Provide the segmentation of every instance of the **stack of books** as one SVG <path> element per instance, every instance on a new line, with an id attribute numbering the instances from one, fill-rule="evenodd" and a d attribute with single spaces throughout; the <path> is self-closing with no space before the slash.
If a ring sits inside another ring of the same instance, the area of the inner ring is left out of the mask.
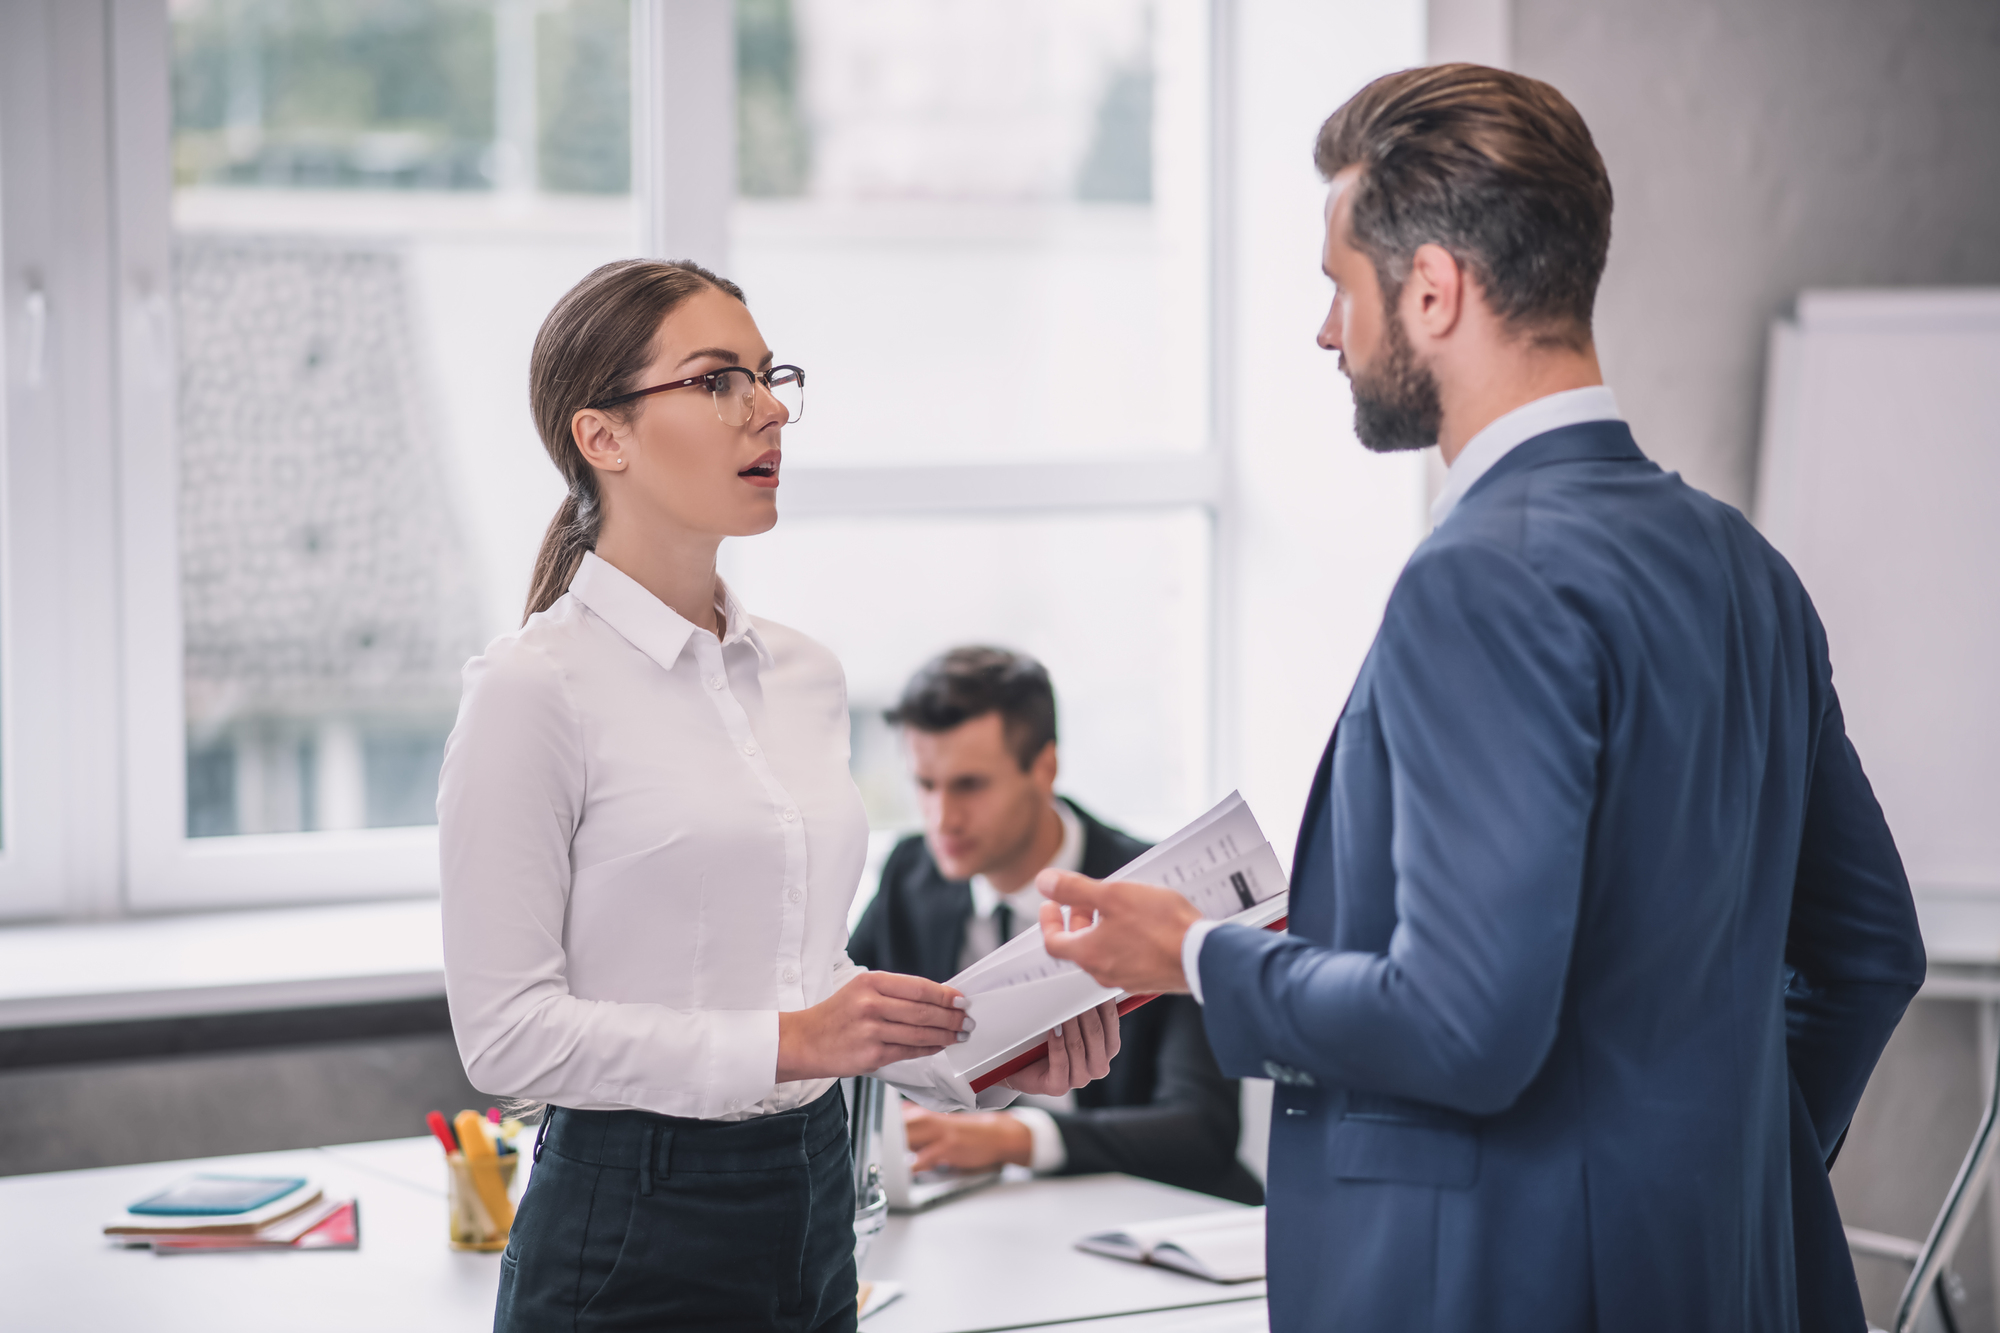
<path id="1" fill-rule="evenodd" d="M 104 1234 L 123 1247 L 151 1248 L 157 1253 L 176 1253 L 286 1249 L 357 1249 L 359 1245 L 358 1205 L 354 1199 L 329 1199 L 321 1186 L 305 1178 L 194 1175 L 136 1203 L 104 1226 Z"/>

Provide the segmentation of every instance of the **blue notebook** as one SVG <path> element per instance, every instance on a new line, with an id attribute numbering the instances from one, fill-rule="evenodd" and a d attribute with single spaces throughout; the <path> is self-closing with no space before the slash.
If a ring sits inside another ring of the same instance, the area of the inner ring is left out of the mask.
<path id="1" fill-rule="evenodd" d="M 215 1175 L 196 1175 L 185 1179 L 129 1207 L 128 1213 L 145 1216 L 222 1216 L 247 1212 L 275 1201 L 306 1185 L 305 1178 L 286 1178 Z"/>

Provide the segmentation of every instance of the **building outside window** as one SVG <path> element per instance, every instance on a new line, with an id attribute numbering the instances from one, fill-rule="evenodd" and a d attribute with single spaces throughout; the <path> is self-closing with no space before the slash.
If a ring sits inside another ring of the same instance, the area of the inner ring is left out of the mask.
<path id="1" fill-rule="evenodd" d="M 193 837 L 434 824 L 437 774 L 465 660 L 518 618 L 523 552 L 555 505 L 556 481 L 526 419 L 525 354 L 540 318 L 562 289 L 597 263 L 631 254 L 628 5 L 621 0 L 390 1 L 304 6 L 276 0 L 187 0 L 172 7 L 175 315 L 179 356 L 180 561 L 186 716 L 186 832 Z"/>

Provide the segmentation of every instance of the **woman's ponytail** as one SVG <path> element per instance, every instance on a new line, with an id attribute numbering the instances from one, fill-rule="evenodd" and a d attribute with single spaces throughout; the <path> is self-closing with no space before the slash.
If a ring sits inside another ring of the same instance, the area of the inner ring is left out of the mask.
<path id="1" fill-rule="evenodd" d="M 585 553 L 594 548 L 601 523 L 601 509 L 594 501 L 586 502 L 571 494 L 565 498 L 547 529 L 536 560 L 523 620 L 548 608 L 565 593 Z"/>
<path id="2" fill-rule="evenodd" d="M 604 514 L 596 472 L 584 458 L 573 437 L 574 414 L 594 403 L 640 386 L 634 383 L 652 360 L 654 339 L 664 318 L 683 301 L 703 289 L 716 288 L 741 301 L 740 287 L 693 263 L 629 260 L 603 265 L 584 278 L 555 305 L 538 333 L 530 361 L 530 408 L 543 444 L 567 484 L 568 494 L 547 529 L 534 568 L 523 620 L 549 608 L 567 591 L 585 552 L 595 548 Z M 628 422 L 638 404 L 604 410 Z"/>

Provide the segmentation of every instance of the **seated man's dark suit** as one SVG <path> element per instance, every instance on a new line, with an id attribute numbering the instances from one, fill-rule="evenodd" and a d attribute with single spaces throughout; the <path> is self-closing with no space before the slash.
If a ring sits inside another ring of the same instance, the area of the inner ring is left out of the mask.
<path id="1" fill-rule="evenodd" d="M 1247 1203 L 1262 1203 L 1262 1188 L 1236 1157 L 1240 1125 L 1238 1083 L 1221 1075 L 1204 1033 L 1199 1009 L 1188 996 L 1167 996 L 1153 1001 L 1120 1020 L 1121 1048 L 1106 1077 L 1075 1091 L 1075 1111 L 1053 1113 L 1068 1156 L 1061 1173 L 1122 1172 Z M 944 981 L 957 972 L 967 924 L 974 910 L 970 884 L 944 878 L 920 836 L 901 841 L 885 863 L 879 890 L 849 940 L 848 955 L 861 966 Z M 1101 823 L 1069 801 L 1085 832 L 1081 873 L 1098 879 L 1109 875 L 1146 850 L 1147 845 Z"/>
<path id="2" fill-rule="evenodd" d="M 1294 864 L 1289 935 L 1218 927 L 1199 952 L 1205 1021 L 1224 1069 L 1274 1074 L 1269 1253 L 1272 1328 L 1581 1333 L 1862 1331 L 1865 1320 L 1826 1169 L 1885 1042 L 1926 973 L 1914 906 L 1895 845 L 1843 726 L 1824 631 L 1795 573 L 1741 516 L 1646 460 L 1621 422 L 1557 428 L 1520 444 L 1474 484 L 1406 566 L 1313 783 Z"/>

